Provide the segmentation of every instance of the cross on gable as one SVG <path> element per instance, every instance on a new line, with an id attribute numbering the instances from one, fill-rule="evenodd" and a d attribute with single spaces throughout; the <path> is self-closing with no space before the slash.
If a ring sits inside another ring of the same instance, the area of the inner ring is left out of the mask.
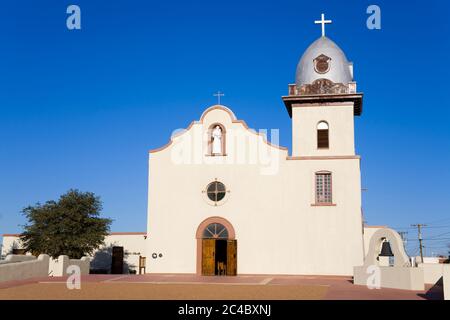
<path id="1" fill-rule="evenodd" d="M 218 98 L 218 105 L 220 105 L 221 96 L 222 97 L 226 95 L 220 91 L 218 91 L 214 94 L 212 95 Z"/>

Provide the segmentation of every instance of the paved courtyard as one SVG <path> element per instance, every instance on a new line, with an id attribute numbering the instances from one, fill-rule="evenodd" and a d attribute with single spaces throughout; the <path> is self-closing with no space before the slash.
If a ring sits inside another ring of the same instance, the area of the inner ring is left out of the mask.
<path id="1" fill-rule="evenodd" d="M 52 300 L 83 299 L 120 300 L 124 299 L 175 300 L 269 300 L 343 300 L 409 300 L 442 299 L 442 288 L 428 286 L 426 291 L 410 291 L 391 289 L 370 290 L 364 286 L 354 286 L 350 277 L 298 276 L 242 275 L 235 277 L 203 277 L 192 275 L 89 275 L 82 277 L 81 290 L 69 290 L 66 286 L 66 278 L 60 277 L 42 278 L 0 283 L 0 300 L 33 299 Z"/>

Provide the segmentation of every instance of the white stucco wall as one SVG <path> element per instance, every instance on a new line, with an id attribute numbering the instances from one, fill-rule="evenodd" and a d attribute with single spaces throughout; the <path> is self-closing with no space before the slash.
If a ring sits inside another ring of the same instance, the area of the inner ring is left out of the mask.
<path id="1" fill-rule="evenodd" d="M 10 263 L 27 261 L 31 261 L 36 259 L 37 258 L 31 255 L 18 255 L 10 254 L 9 256 L 8 254 L 4 260 L 0 260 L 0 264 Z"/>
<path id="2" fill-rule="evenodd" d="M 261 136 L 257 136 L 222 108 L 214 107 L 205 112 L 201 120 L 193 123 L 186 132 L 174 138 L 174 142 L 165 148 L 149 155 L 149 190 L 147 258 L 153 253 L 162 254 L 162 258 L 151 259 L 151 266 L 146 272 L 165 273 L 196 273 L 197 251 L 196 231 L 201 222 L 210 217 L 218 216 L 227 219 L 234 227 L 238 244 L 238 274 L 297 274 L 352 275 L 354 265 L 362 265 L 364 256 L 361 211 L 360 161 L 356 156 L 329 158 L 325 157 L 288 159 L 288 151 L 268 145 Z M 227 130 L 227 157 L 211 157 L 206 155 L 207 130 L 213 123 L 221 123 Z M 315 172 L 324 170 L 332 172 L 334 206 L 315 206 Z M 230 191 L 219 206 L 212 205 L 202 191 L 217 177 Z M 332 111 L 327 120 L 331 126 L 346 120 L 351 108 L 343 107 L 336 112 Z M 354 145 L 346 143 L 336 155 L 350 155 Z M 256 154 L 265 154 L 265 158 L 251 159 L 250 150 L 257 150 Z"/>
<path id="3" fill-rule="evenodd" d="M 71 259 L 66 255 L 62 255 L 55 259 L 51 258 L 49 264 L 49 270 L 48 274 L 51 276 L 63 276 L 68 275 L 67 268 L 74 265 L 80 267 L 80 274 L 85 275 L 89 274 L 90 266 L 90 257 L 84 257 L 80 259 Z"/>
<path id="4" fill-rule="evenodd" d="M 442 278 L 444 270 L 444 264 L 434 263 L 419 263 L 417 267 L 423 269 L 424 275 L 424 280 L 426 284 L 434 284 Z"/>
<path id="5" fill-rule="evenodd" d="M 388 267 L 380 266 L 378 270 L 376 282 L 380 285 L 380 288 L 389 288 L 405 290 L 425 290 L 424 281 L 424 276 L 423 269 L 419 268 L 403 267 Z M 368 266 L 358 266 L 354 268 L 354 285 L 360 285 L 367 286 L 368 284 L 372 285 L 374 284 L 373 280 L 375 275 L 373 269 L 368 269 Z"/>
<path id="6" fill-rule="evenodd" d="M 345 103 L 339 103 L 329 104 L 325 106 L 316 104 L 306 105 L 305 104 L 299 105 L 293 104 L 292 109 L 292 144 L 293 148 L 292 153 L 293 156 L 312 156 L 355 155 L 354 134 L 354 106 L 350 101 Z M 326 121 L 329 126 L 329 149 L 317 149 L 317 124 L 322 121 Z"/>
<path id="7" fill-rule="evenodd" d="M 364 243 L 364 255 L 365 257 L 368 253 L 370 241 L 372 237 L 375 233 L 381 229 L 385 229 L 388 227 L 386 226 L 365 226 L 364 229 L 364 237 L 363 235 Z"/>
<path id="8" fill-rule="evenodd" d="M 20 262 L 15 262 L 0 264 L 0 282 L 4 281 L 21 280 L 37 277 L 45 277 L 48 275 L 49 263 L 49 255 L 41 255 L 36 259 L 35 257 L 34 259 Z"/>
<path id="9" fill-rule="evenodd" d="M 443 276 L 444 294 L 444 299 L 446 300 L 450 300 L 450 264 L 446 264 L 444 267 Z"/>
<path id="10" fill-rule="evenodd" d="M 12 254 L 13 249 L 20 249 L 22 248 L 22 244 L 17 234 L 4 234 L 3 236 L 3 240 L 1 248 L 2 250 L 1 254 L 4 258 L 8 255 Z"/>
<path id="11" fill-rule="evenodd" d="M 441 260 L 437 257 L 423 257 L 423 263 L 428 264 L 439 264 L 439 260 Z M 418 263 L 421 263 L 421 258 L 420 256 L 416 256 L 415 258 Z"/>
<path id="12" fill-rule="evenodd" d="M 128 273 L 128 269 L 135 270 L 138 274 L 139 262 L 139 256 L 145 256 L 145 243 L 147 234 L 138 232 L 134 233 L 130 232 L 131 233 L 114 233 L 105 237 L 104 245 L 100 247 L 92 257 L 91 263 L 91 267 L 111 269 L 111 259 L 112 247 L 116 246 L 120 246 L 124 247 L 124 273 Z"/>

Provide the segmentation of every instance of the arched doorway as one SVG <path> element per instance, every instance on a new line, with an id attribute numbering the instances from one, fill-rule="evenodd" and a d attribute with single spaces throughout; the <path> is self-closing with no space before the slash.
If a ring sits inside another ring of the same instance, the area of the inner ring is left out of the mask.
<path id="1" fill-rule="evenodd" d="M 237 243 L 233 226 L 226 219 L 219 217 L 210 217 L 202 222 L 199 226 L 196 233 L 197 243 L 197 275 L 214 276 L 235 276 L 237 273 Z"/>

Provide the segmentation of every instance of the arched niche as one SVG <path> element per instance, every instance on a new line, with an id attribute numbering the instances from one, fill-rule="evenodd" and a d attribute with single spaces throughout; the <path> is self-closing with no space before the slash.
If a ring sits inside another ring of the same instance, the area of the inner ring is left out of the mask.
<path id="1" fill-rule="evenodd" d="M 365 258 L 364 265 L 365 266 L 377 265 L 377 258 L 379 254 L 382 243 L 385 239 L 390 242 L 391 249 L 394 255 L 394 267 L 409 267 L 410 263 L 407 255 L 404 249 L 403 242 L 399 234 L 395 231 L 391 229 L 387 228 L 382 228 L 375 232 L 372 236 L 370 240 L 369 245 L 368 252 Z"/>
<path id="2" fill-rule="evenodd" d="M 207 141 L 208 147 L 207 145 L 208 151 L 208 155 L 213 156 L 225 156 L 226 154 L 226 143 L 227 133 L 226 129 L 224 125 L 216 122 L 210 125 L 207 132 L 207 136 L 208 142 Z M 213 154 L 213 130 L 218 126 L 219 126 L 221 130 L 222 134 L 221 141 L 221 151 L 223 151 L 219 154 Z"/>

